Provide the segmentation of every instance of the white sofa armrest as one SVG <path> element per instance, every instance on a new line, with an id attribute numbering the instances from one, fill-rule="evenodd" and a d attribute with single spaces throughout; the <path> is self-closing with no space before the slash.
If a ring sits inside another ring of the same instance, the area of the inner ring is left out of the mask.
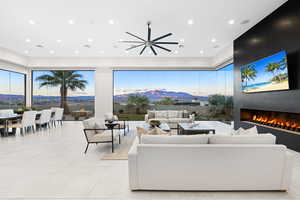
<path id="1" fill-rule="evenodd" d="M 286 151 L 286 155 L 285 166 L 283 170 L 284 170 L 283 173 L 281 188 L 286 191 L 289 189 L 289 186 L 291 182 L 293 168 L 294 158 L 294 154 L 288 151 Z"/>
<path id="2" fill-rule="evenodd" d="M 145 122 L 148 122 L 149 119 L 148 114 L 145 114 Z"/>
<path id="3" fill-rule="evenodd" d="M 129 181 L 130 189 L 133 190 L 137 190 L 138 188 L 138 174 L 137 157 L 137 146 L 139 143 L 139 139 L 140 138 L 136 137 L 128 153 L 128 167 Z"/>

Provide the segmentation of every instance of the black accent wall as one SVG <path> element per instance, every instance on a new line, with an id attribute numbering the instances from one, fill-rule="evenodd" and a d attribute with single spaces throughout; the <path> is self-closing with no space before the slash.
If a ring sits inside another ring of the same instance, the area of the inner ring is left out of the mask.
<path id="1" fill-rule="evenodd" d="M 243 127 L 245 128 L 251 126 L 240 121 L 240 109 L 243 108 L 261 110 L 279 111 L 284 112 L 300 113 L 300 8 L 298 0 L 289 0 L 275 11 L 234 41 L 234 62 L 235 66 L 234 73 L 235 82 L 234 87 L 234 114 L 235 128 Z M 241 83 L 240 68 L 241 66 L 271 55 L 280 51 L 284 49 L 287 53 L 287 57 L 290 83 L 291 90 L 285 91 L 277 91 L 256 93 L 246 94 L 241 92 Z M 300 151 L 300 135 L 294 135 L 288 133 L 260 127 L 259 132 L 271 132 L 277 136 L 277 141 L 288 146 L 289 148 Z"/>

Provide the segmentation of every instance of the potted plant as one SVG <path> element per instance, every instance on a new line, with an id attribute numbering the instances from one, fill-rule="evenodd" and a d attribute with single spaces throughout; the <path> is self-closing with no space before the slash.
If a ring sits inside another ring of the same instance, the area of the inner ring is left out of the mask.
<path id="1" fill-rule="evenodd" d="M 152 128 L 159 127 L 161 124 L 162 123 L 158 120 L 151 120 L 149 123 Z"/>

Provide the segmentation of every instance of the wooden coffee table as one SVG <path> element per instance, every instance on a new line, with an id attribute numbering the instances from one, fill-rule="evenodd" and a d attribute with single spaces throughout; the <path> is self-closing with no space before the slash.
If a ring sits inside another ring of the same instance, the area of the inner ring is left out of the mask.
<path id="1" fill-rule="evenodd" d="M 191 123 L 178 123 L 178 127 L 177 131 L 178 135 L 186 135 L 203 134 L 208 134 L 210 133 L 215 134 L 215 128 L 208 125 Z"/>

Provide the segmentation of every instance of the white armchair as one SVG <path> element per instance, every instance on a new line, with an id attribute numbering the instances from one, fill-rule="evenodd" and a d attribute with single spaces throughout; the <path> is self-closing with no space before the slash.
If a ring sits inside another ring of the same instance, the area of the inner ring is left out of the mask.
<path id="1" fill-rule="evenodd" d="M 94 118 L 92 118 L 82 121 L 84 129 L 83 129 L 87 143 L 84 153 L 86 153 L 90 144 L 107 143 L 111 143 L 112 145 L 112 152 L 114 152 L 114 144 L 117 139 L 119 139 L 119 145 L 121 142 L 121 138 L 119 132 L 115 132 L 112 130 L 108 130 L 104 123 L 105 122 L 98 121 Z"/>
<path id="2" fill-rule="evenodd" d="M 39 125 L 40 128 L 41 126 L 45 125 L 45 128 L 47 128 L 47 125 L 50 129 L 50 123 L 52 110 L 48 109 L 46 110 L 42 110 L 40 116 L 40 117 L 37 121 L 36 119 L 36 124 Z"/>

